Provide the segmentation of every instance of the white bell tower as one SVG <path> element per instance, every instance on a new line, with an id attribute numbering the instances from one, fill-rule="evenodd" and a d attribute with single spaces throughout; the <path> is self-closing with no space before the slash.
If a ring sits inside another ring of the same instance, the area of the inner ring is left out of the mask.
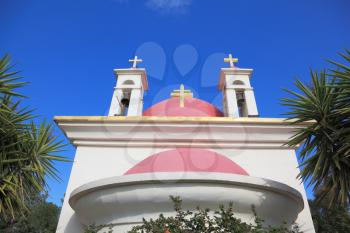
<path id="1" fill-rule="evenodd" d="M 229 54 L 229 57 L 224 59 L 224 62 L 230 62 L 230 67 L 221 69 L 219 85 L 218 86 L 222 92 L 223 100 L 223 109 L 225 117 L 257 117 L 259 116 L 256 103 L 253 89 L 250 84 L 250 78 L 253 71 L 252 69 L 242 69 L 234 66 L 234 62 L 238 62 L 238 58 L 233 58 L 231 54 Z"/>
<path id="2" fill-rule="evenodd" d="M 145 69 L 141 68 L 137 68 L 137 63 L 143 61 L 135 56 L 135 58 L 128 61 L 133 63 L 132 67 L 128 69 L 115 69 L 114 71 L 116 75 L 117 81 L 114 91 L 109 111 L 108 116 L 141 116 L 143 109 L 143 99 L 144 91 L 148 90 L 148 84 Z"/>

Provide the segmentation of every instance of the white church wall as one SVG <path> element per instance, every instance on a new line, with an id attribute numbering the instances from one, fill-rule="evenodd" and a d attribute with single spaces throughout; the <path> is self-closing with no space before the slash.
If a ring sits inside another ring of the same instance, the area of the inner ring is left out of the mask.
<path id="1" fill-rule="evenodd" d="M 306 194 L 305 189 L 301 181 L 296 178 L 299 173 L 298 163 L 294 149 L 254 149 L 220 149 L 215 151 L 225 155 L 237 163 L 248 172 L 250 176 L 266 178 L 287 184 L 296 189 L 302 194 L 304 201 L 304 209 L 299 215 L 296 223 L 300 226 L 302 231 L 307 233 L 315 232 L 314 229 Z"/>
<path id="2" fill-rule="evenodd" d="M 127 170 L 140 161 L 152 154 L 164 150 L 163 148 L 155 149 L 150 147 L 142 148 L 105 147 L 78 146 L 77 148 L 67 188 L 56 233 L 70 233 L 74 232 L 78 233 L 83 232 L 81 225 L 73 210 L 70 206 L 68 202 L 71 192 L 78 187 L 87 183 L 97 180 L 110 177 L 123 175 Z"/>
<path id="3" fill-rule="evenodd" d="M 76 188 L 89 182 L 105 178 L 122 175 L 130 168 L 147 157 L 153 154 L 175 148 L 171 147 L 167 148 L 161 147 L 105 147 L 79 146 L 75 157 L 70 180 L 68 186 L 67 191 L 57 232 L 61 233 L 76 232 L 82 232 L 80 225 L 71 208 L 68 203 L 68 199 L 72 191 Z M 207 148 L 221 154 L 231 159 L 238 164 L 248 172 L 250 176 L 266 178 L 284 183 L 296 189 L 303 195 L 305 207 L 303 211 L 300 213 L 296 223 L 301 226 L 304 232 L 313 232 L 312 222 L 305 192 L 303 186 L 296 178 L 298 172 L 297 168 L 298 164 L 296 159 L 294 150 L 284 149 L 249 149 L 245 148 L 229 149 L 221 149 L 219 148 L 213 149 Z"/>

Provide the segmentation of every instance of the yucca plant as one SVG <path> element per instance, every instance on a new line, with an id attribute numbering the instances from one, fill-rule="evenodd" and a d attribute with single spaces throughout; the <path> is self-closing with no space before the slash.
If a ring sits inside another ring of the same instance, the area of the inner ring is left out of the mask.
<path id="1" fill-rule="evenodd" d="M 342 122 L 343 131 L 342 129 L 341 134 L 342 142 L 342 146 L 339 151 L 339 153 L 344 154 L 345 157 L 349 158 L 350 154 L 350 50 L 346 50 L 345 53 L 339 53 L 340 55 L 348 64 L 343 64 L 333 61 L 328 61 L 335 65 L 335 69 L 332 69 L 330 75 L 336 79 L 336 85 L 340 90 L 337 100 L 337 109 L 336 114 L 338 114 Z"/>
<path id="2" fill-rule="evenodd" d="M 299 91 L 286 90 L 292 97 L 282 99 L 282 104 L 291 108 L 287 114 L 293 125 L 301 122 L 310 121 L 310 124 L 304 128 L 299 128 L 288 144 L 291 146 L 296 146 L 302 144 L 301 150 L 299 155 L 302 161 L 301 167 L 300 177 L 309 181 L 309 185 L 312 185 L 317 193 L 317 200 L 321 200 L 326 197 L 330 205 L 334 203 L 348 205 L 350 198 L 350 174 L 349 137 L 350 133 L 349 120 L 349 97 L 350 91 L 349 87 L 350 71 L 350 67 L 333 62 L 337 66 L 336 70 L 317 72 L 311 71 L 311 83 L 307 85 L 298 80 L 294 83 Z M 343 56 L 348 61 L 350 61 L 349 50 L 348 54 Z"/>
<path id="3" fill-rule="evenodd" d="M 28 83 L 20 81 L 18 81 L 22 78 L 17 74 L 20 72 L 16 71 L 12 71 L 13 65 L 10 65 L 10 56 L 6 54 L 1 58 L 0 59 L 0 97 L 3 98 L 5 94 L 6 95 L 13 96 L 24 96 L 14 91 L 16 89 L 23 86 L 24 85 Z"/>
<path id="4" fill-rule="evenodd" d="M 11 71 L 12 67 L 10 64 L 9 56 L 6 55 L 0 59 L 0 220 L 5 221 L 13 219 L 25 211 L 28 198 L 33 194 L 41 192 L 47 188 L 46 178 L 49 176 L 59 180 L 58 173 L 54 166 L 54 161 L 65 161 L 65 159 L 57 154 L 63 148 L 63 144 L 52 134 L 52 125 L 44 123 L 37 127 L 33 121 L 32 110 L 21 107 L 21 98 L 24 96 L 16 92 L 16 89 L 26 84 L 25 82 L 20 82 L 16 71 Z"/>

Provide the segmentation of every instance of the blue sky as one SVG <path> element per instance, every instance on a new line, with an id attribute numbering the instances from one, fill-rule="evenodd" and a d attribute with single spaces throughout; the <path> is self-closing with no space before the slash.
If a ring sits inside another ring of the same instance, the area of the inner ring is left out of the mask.
<path id="1" fill-rule="evenodd" d="M 252 84 L 254 88 L 261 117 L 281 117 L 286 110 L 279 103 L 279 99 L 286 95 L 281 88 L 293 88 L 292 83 L 296 77 L 308 82 L 310 68 L 321 69 L 330 66 L 325 62 L 325 58 L 338 59 L 336 53 L 350 47 L 350 2 L 346 0 L 226 0 L 219 1 L 199 0 L 49 0 L 0 0 L 0 54 L 10 53 L 25 79 L 32 84 L 21 90 L 31 98 L 24 103 L 35 108 L 40 117 L 49 121 L 56 115 L 105 115 L 109 106 L 115 80 L 112 70 L 118 68 L 129 67 L 128 59 L 136 53 L 146 61 L 139 66 L 146 67 L 149 77 L 150 89 L 145 98 L 146 107 L 168 97 L 170 91 L 183 82 L 187 88 L 192 89 L 197 97 L 216 104 L 220 104 L 220 95 L 216 87 L 220 67 L 228 66 L 222 62 L 224 55 L 230 53 L 239 58 L 238 67 L 254 69 Z M 59 203 L 64 194 L 72 164 L 58 164 L 58 168 L 61 172 L 63 181 L 59 183 L 51 181 L 50 200 Z M 74 148 L 68 147 L 65 155 L 72 159 L 74 155 Z M 63 138 L 61 132 L 56 129 L 58 134 Z"/>

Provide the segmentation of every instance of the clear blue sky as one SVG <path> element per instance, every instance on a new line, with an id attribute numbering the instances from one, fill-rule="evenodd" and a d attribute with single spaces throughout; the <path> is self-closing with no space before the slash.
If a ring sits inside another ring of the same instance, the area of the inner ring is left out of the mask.
<path id="1" fill-rule="evenodd" d="M 224 54 L 230 53 L 239 58 L 238 66 L 254 69 L 252 84 L 255 90 L 259 110 L 262 117 L 280 117 L 285 110 L 279 103 L 279 99 L 286 95 L 281 88 L 292 88 L 293 80 L 297 77 L 307 82 L 309 78 L 309 68 L 321 69 L 328 66 L 324 58 L 337 59 L 336 52 L 350 47 L 350 0 L 232 0 L 213 1 L 205 0 L 53 0 L 0 0 L 0 55 L 9 52 L 26 80 L 32 83 L 23 89 L 24 93 L 31 97 L 24 103 L 35 108 L 40 116 L 50 121 L 56 115 L 105 115 L 109 105 L 115 80 L 112 70 L 116 68 L 129 67 L 128 59 L 136 53 L 146 61 L 140 65 L 146 67 L 149 77 L 150 89 L 145 98 L 146 107 L 162 99 L 167 98 L 170 90 L 181 83 L 193 90 L 197 97 L 219 105 L 220 97 L 215 85 L 218 79 L 219 68 L 228 65 L 221 62 Z M 62 172 L 62 183 L 51 182 L 50 199 L 58 204 L 65 191 L 69 176 L 71 164 L 58 164 L 58 169 Z M 67 156 L 72 159 L 74 154 L 74 148 L 68 147 Z"/>

